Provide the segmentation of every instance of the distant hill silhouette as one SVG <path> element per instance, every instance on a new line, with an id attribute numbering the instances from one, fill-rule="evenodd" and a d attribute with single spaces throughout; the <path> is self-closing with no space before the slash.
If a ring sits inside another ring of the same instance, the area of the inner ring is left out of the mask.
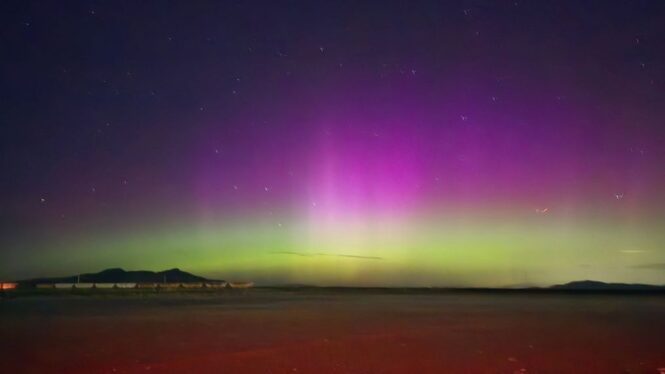
<path id="1" fill-rule="evenodd" d="M 606 290 L 611 291 L 640 291 L 665 290 L 665 286 L 641 284 L 611 283 L 589 280 L 585 280 L 581 281 L 575 281 L 560 285 L 555 285 L 549 288 L 559 290 L 584 291 L 602 291 Z"/>
<path id="2" fill-rule="evenodd" d="M 129 271 L 119 268 L 111 268 L 95 273 L 90 273 L 63 277 L 45 278 L 31 279 L 20 282 L 26 284 L 49 283 L 74 283 L 78 282 L 93 283 L 140 283 L 183 282 L 201 282 L 210 281 L 208 279 L 185 272 L 177 268 L 157 272 L 141 270 L 137 271 Z"/>

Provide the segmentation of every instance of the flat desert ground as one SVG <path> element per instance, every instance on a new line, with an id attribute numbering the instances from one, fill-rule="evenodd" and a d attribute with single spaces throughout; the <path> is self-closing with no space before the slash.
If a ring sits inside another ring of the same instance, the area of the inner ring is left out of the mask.
<path id="1" fill-rule="evenodd" d="M 661 295 L 592 295 L 459 293 L 425 294 L 333 291 L 319 292 L 253 289 L 242 293 L 179 293 L 175 294 L 26 296 L 0 300 L 0 373 L 380 373 L 659 373 L 659 368 L 665 368 L 665 297 Z"/>

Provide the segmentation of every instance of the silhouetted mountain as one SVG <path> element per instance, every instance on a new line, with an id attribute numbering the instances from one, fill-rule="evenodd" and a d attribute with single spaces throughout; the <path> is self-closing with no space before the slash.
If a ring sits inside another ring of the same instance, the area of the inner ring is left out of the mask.
<path id="1" fill-rule="evenodd" d="M 91 273 L 62 277 L 33 279 L 20 282 L 25 284 L 48 283 L 74 283 L 78 282 L 93 283 L 148 283 L 155 282 L 159 283 L 164 282 L 203 282 L 208 281 L 208 279 L 188 273 L 176 268 L 159 272 L 145 271 L 129 271 L 119 268 L 110 268 L 97 273 Z"/>
<path id="2" fill-rule="evenodd" d="M 560 290 L 583 291 L 601 291 L 605 290 L 628 291 L 655 290 L 665 290 L 665 286 L 650 285 L 644 284 L 607 283 L 598 281 L 586 280 L 578 281 L 571 282 L 561 285 L 555 285 L 549 288 Z"/>

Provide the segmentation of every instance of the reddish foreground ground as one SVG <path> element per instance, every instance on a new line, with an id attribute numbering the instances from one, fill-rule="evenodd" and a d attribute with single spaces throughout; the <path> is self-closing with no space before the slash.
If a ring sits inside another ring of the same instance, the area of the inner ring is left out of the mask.
<path id="1" fill-rule="evenodd" d="M 658 373 L 658 368 L 665 367 L 665 296 L 515 295 L 475 294 L 421 295 L 391 295 L 372 293 L 314 293 L 253 290 L 244 294 L 173 294 L 169 295 L 21 297 L 0 302 L 0 373 L 390 373 Z"/>

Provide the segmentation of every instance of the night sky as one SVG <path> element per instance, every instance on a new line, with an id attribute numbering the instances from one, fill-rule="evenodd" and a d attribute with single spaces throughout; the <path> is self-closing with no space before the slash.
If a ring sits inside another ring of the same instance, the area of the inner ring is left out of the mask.
<path id="1" fill-rule="evenodd" d="M 155 270 L 177 267 L 200 275 L 270 284 L 461 286 L 546 285 L 582 279 L 665 284 L 665 1 L 517 1 L 263 1 L 188 2 L 146 1 L 43 2 L 7 0 L 0 5 L 0 278 L 15 279 L 98 271 L 110 267 Z"/>

